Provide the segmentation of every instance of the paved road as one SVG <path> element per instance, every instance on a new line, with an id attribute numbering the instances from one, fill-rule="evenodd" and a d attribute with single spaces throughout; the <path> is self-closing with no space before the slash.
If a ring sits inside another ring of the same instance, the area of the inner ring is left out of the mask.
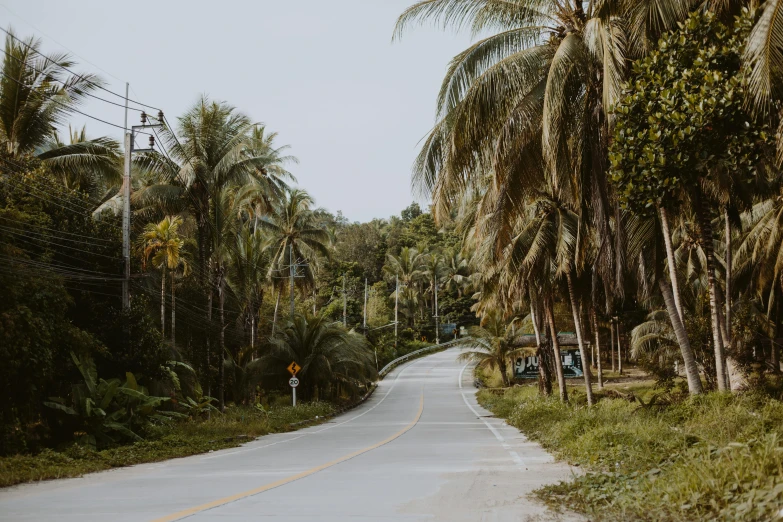
<path id="1" fill-rule="evenodd" d="M 270 520 L 291 522 L 364 520 L 427 521 L 494 521 L 559 520 L 524 496 L 541 484 L 567 478 L 571 470 L 554 462 L 541 448 L 478 406 L 465 364 L 456 362 L 457 351 L 453 349 L 403 365 L 385 378 L 367 404 L 323 424 L 292 433 L 266 436 L 241 447 L 198 456 L 98 473 L 81 478 L 54 481 L 0 490 L 0 521 L 172 521 L 187 518 L 188 522 Z"/>

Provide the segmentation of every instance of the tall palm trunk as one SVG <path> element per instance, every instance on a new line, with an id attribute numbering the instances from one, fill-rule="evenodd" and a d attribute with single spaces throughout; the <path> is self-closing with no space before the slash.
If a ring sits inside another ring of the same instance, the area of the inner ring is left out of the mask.
<path id="1" fill-rule="evenodd" d="M 594 333 L 596 354 L 598 385 L 599 389 L 603 389 L 604 386 L 603 381 L 603 377 L 600 342 L 600 335 L 596 312 L 594 307 L 590 306 L 591 319 Z"/>
<path id="2" fill-rule="evenodd" d="M 161 273 L 161 335 L 165 338 L 165 310 L 166 272 L 166 268 L 164 264 Z"/>
<path id="3" fill-rule="evenodd" d="M 711 222 L 701 194 L 697 194 L 694 204 L 701 230 L 702 247 L 705 254 L 711 319 L 712 335 L 715 358 L 717 383 L 719 391 L 727 391 L 729 387 L 727 381 L 725 362 L 725 355 L 722 335 L 720 330 L 719 309 L 715 274 L 714 241 Z"/>
<path id="4" fill-rule="evenodd" d="M 273 318 L 272 331 L 273 336 L 275 332 L 277 318 L 278 314 L 278 310 L 280 302 L 280 297 L 281 291 L 278 287 L 278 291 L 274 310 Z"/>
<path id="5" fill-rule="evenodd" d="M 672 293 L 672 290 L 666 281 L 661 276 L 658 281 L 659 285 L 676 338 L 679 345 L 685 368 L 689 391 L 691 395 L 701 394 L 703 390 L 697 363 L 690 344 L 688 336 L 683 323 L 677 312 Z"/>
<path id="6" fill-rule="evenodd" d="M 591 380 L 590 362 L 587 355 L 583 340 L 582 323 L 576 298 L 573 282 L 573 270 L 569 269 L 566 273 L 567 284 L 573 319 L 574 321 L 578 345 L 583 369 L 583 375 L 585 383 L 585 389 L 587 396 L 589 406 L 594 405 L 594 399 Z"/>
<path id="7" fill-rule="evenodd" d="M 615 332 L 616 336 L 617 355 L 618 365 L 618 372 L 621 376 L 623 373 L 623 368 L 622 351 L 620 335 L 620 323 L 618 318 L 616 322 Z"/>
<path id="8" fill-rule="evenodd" d="M 560 355 L 560 350 L 559 341 L 557 337 L 557 331 L 554 318 L 553 309 L 553 304 L 550 297 L 545 306 L 546 310 L 545 310 L 551 338 L 556 373 L 558 382 L 560 397 L 563 402 L 568 402 L 568 395 L 563 370 L 562 361 Z"/>
<path id="9" fill-rule="evenodd" d="M 724 209 L 725 241 L 726 248 L 725 257 L 726 270 L 725 283 L 725 320 L 727 339 L 729 345 L 732 341 L 731 334 L 732 312 L 732 288 L 731 284 L 732 274 L 732 247 L 731 226 L 727 207 Z"/>
<path id="10" fill-rule="evenodd" d="M 212 384 L 211 375 L 211 339 L 213 331 L 212 327 L 213 297 L 212 285 L 210 284 L 208 289 L 207 306 L 207 324 L 206 347 L 206 368 L 207 390 L 207 395 L 211 397 L 211 382 Z M 211 281 L 211 273 L 209 277 Z"/>
<path id="11" fill-rule="evenodd" d="M 176 339 L 175 334 L 175 317 L 176 309 L 175 286 L 175 279 L 174 274 L 172 271 L 171 280 L 171 338 L 172 348 L 175 344 Z"/>
<path id="12" fill-rule="evenodd" d="M 225 370 L 224 366 L 226 349 L 225 346 L 225 318 L 224 314 L 225 294 L 225 278 L 220 267 L 218 291 L 219 299 L 220 325 L 220 341 L 219 376 L 219 405 L 221 413 L 225 411 Z"/>
<path id="13" fill-rule="evenodd" d="M 532 302 L 530 308 L 531 319 L 536 339 L 536 355 L 538 359 L 538 369 L 539 377 L 538 379 L 539 393 L 545 396 L 550 396 L 552 392 L 551 372 L 549 370 L 549 347 L 547 342 L 545 347 L 542 338 L 540 324 L 540 317 L 535 312 Z"/>
<path id="14" fill-rule="evenodd" d="M 498 368 L 501 374 L 504 387 L 510 387 L 510 379 L 509 381 L 507 362 L 505 358 L 501 356 L 498 361 Z"/>
<path id="15" fill-rule="evenodd" d="M 660 207 L 660 220 L 667 258 L 668 268 L 670 277 L 675 308 L 681 323 L 684 319 L 683 308 L 681 302 L 681 296 L 677 274 L 670 229 L 668 218 L 668 212 L 664 207 Z"/>
<path id="16" fill-rule="evenodd" d="M 610 318 L 610 322 L 611 356 L 611 360 L 612 372 L 616 372 L 615 355 L 615 325 L 614 318 Z"/>

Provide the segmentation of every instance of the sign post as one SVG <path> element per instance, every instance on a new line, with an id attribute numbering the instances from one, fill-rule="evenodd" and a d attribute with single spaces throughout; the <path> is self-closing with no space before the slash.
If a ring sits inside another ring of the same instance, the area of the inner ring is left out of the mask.
<path id="1" fill-rule="evenodd" d="M 292 390 L 292 404 L 295 408 L 296 404 L 296 388 L 299 384 L 299 379 L 295 376 L 301 368 L 294 360 L 286 369 L 291 373 L 292 376 L 289 380 L 289 384 Z"/>
<path id="2" fill-rule="evenodd" d="M 289 385 L 291 386 L 292 390 L 292 403 L 295 408 L 296 405 L 296 388 L 299 384 L 299 379 L 295 377 L 292 377 L 289 381 Z"/>

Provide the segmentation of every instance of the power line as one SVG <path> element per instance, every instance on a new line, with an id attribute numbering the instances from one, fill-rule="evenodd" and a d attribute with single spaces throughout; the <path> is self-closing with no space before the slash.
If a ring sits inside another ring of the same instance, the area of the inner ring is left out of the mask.
<path id="1" fill-rule="evenodd" d="M 92 240 L 93 241 L 99 241 L 109 243 L 115 243 L 116 240 L 107 239 L 68 232 L 45 227 L 36 223 L 17 220 L 4 215 L 0 214 L 0 221 L 5 220 L 24 225 L 29 226 L 48 231 L 54 232 L 58 234 L 83 238 Z M 52 236 L 56 236 L 56 234 L 51 234 Z"/>
<path id="2" fill-rule="evenodd" d="M 7 10 L 7 11 L 21 20 L 31 27 L 37 32 L 42 34 L 75 56 L 76 56 L 110 76 L 119 81 L 124 81 L 102 68 L 96 64 L 81 56 L 40 29 L 26 19 L 10 9 L 6 5 L 0 4 L 0 6 Z"/>
<path id="3" fill-rule="evenodd" d="M 64 245 L 40 236 L 42 234 L 32 235 L 32 236 L 28 234 L 36 234 L 31 232 L 24 232 L 0 226 L 0 231 L 4 231 L 9 234 L 16 236 L 20 239 L 30 242 L 38 242 L 48 244 L 53 246 L 77 251 L 86 254 L 105 258 L 113 260 L 120 260 L 123 258 L 98 253 L 96 252 L 87 251 L 82 247 Z M 76 241 L 77 243 L 90 244 L 85 242 Z M 80 258 L 73 258 L 75 259 L 80 260 Z"/>
<path id="4" fill-rule="evenodd" d="M 67 71 L 76 77 L 95 87 L 111 94 L 125 100 L 125 96 L 110 90 L 86 78 L 82 75 L 75 72 L 69 68 L 56 62 L 46 55 L 34 49 L 28 44 L 24 42 L 8 31 L 6 29 L 0 28 L 1 31 L 24 46 L 30 51 L 35 53 L 51 62 L 56 66 Z M 141 106 L 160 111 L 158 107 L 151 106 L 134 100 L 128 99 L 128 102 Z"/>
<path id="5" fill-rule="evenodd" d="M 32 65 L 4 50 L 2 51 L 6 56 L 15 60 L 24 66 L 29 68 L 43 75 L 44 71 L 36 68 Z M 90 97 L 125 109 L 126 108 L 124 103 L 119 103 L 106 99 L 85 91 L 79 93 Z M 67 91 L 67 83 L 61 80 L 53 79 L 53 81 L 60 83 Z M 134 107 L 126 107 L 130 110 L 141 112 L 145 110 Z M 1 3 L 0 6 L 5 7 Z"/>
<path id="6" fill-rule="evenodd" d="M 54 97 L 45 97 L 28 85 L 21 82 L 0 71 L 0 74 L 7 79 L 11 80 L 19 85 L 30 89 L 29 94 L 33 94 L 38 95 L 41 99 L 54 102 L 63 107 L 68 111 L 77 113 L 94 120 L 119 129 L 126 130 L 124 126 L 115 124 L 81 111 L 58 100 Z M 148 132 L 137 131 L 138 134 L 143 134 L 150 135 Z"/>
<path id="7" fill-rule="evenodd" d="M 27 184 L 23 184 L 23 180 L 14 181 L 7 177 L 4 181 L 13 185 L 14 190 L 19 190 L 31 196 L 60 207 L 71 212 L 91 218 L 94 211 L 94 208 L 83 205 L 80 203 L 71 201 L 58 197 L 57 193 L 48 191 L 39 185 L 31 186 Z M 26 174 L 23 170 L 25 167 L 17 162 L 9 159 L 0 157 L 0 161 L 16 166 L 19 170 L 8 169 L 8 173 L 21 174 Z M 44 194 L 46 198 L 34 193 L 25 190 L 22 186 Z M 121 228 L 108 222 L 107 226 L 118 229 Z M 61 201 L 64 205 L 56 203 L 50 199 Z M 57 186 L 49 185 L 54 190 Z M 64 191 L 59 193 L 63 195 L 67 195 Z"/>

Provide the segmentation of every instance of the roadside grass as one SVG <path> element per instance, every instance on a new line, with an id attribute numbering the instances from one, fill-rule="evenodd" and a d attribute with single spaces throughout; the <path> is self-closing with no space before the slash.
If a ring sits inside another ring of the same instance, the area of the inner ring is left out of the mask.
<path id="1" fill-rule="evenodd" d="M 298 428 L 321 422 L 335 411 L 334 405 L 325 402 L 299 403 L 296 408 L 289 406 L 274 407 L 266 414 L 252 407 L 229 407 L 223 415 L 213 414 L 211 419 L 188 420 L 150 427 L 143 441 L 98 451 L 75 444 L 60 451 L 46 449 L 36 455 L 17 455 L 0 458 L 0 488 L 20 483 L 79 476 L 91 472 L 188 456 L 238 446 L 259 436 L 271 433 L 291 431 L 296 423 Z"/>
<path id="2" fill-rule="evenodd" d="M 620 521 L 633 520 L 672 521 L 719 520 L 766 521 L 783 519 L 783 403 L 759 392 L 736 395 L 714 393 L 688 398 L 681 396 L 656 393 L 649 382 L 615 384 L 596 394 L 601 400 L 592 408 L 586 408 L 584 393 L 576 388 L 570 390 L 571 404 L 563 404 L 556 398 L 538 398 L 536 386 L 521 386 L 504 390 L 482 390 L 477 394 L 481 404 L 562 459 L 585 470 L 570 481 L 542 488 L 535 495 L 556 509 L 565 508 L 583 513 L 593 520 Z M 628 394 L 623 398 L 612 398 L 611 389 Z M 642 400 L 633 400 L 628 392 Z"/>

